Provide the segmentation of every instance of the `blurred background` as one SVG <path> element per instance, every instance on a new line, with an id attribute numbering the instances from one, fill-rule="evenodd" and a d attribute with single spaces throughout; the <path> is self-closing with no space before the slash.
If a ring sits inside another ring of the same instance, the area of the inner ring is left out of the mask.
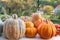
<path id="1" fill-rule="evenodd" d="M 9 17 L 13 14 L 15 13 L 19 16 L 31 16 L 32 13 L 37 13 L 41 14 L 44 18 L 50 19 L 55 23 L 59 23 L 60 25 L 60 0 L 0 0 L 0 17 L 2 20 L 5 16 L 6 14 L 8 18 Z"/>

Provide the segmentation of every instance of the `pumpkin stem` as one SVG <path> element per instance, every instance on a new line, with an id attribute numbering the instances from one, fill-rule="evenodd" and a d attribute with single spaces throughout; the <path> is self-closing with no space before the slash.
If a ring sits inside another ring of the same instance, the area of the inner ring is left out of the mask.
<path id="1" fill-rule="evenodd" d="M 46 19 L 46 23 L 48 23 L 48 19 Z"/>
<path id="2" fill-rule="evenodd" d="M 13 14 L 13 18 L 16 19 L 17 19 L 17 14 Z"/>

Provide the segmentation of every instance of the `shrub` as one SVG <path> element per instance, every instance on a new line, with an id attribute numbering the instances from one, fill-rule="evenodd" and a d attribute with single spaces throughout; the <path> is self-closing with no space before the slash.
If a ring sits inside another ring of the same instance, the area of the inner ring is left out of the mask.
<path id="1" fill-rule="evenodd" d="M 26 14 L 27 15 L 31 15 L 31 13 L 36 11 L 37 5 L 35 4 L 37 4 L 35 0 L 10 0 L 7 2 L 6 0 L 7 6 L 7 7 L 9 10 L 9 15 L 13 15 L 11 14 L 16 13 L 18 14 L 18 16 L 22 15 L 22 12 L 24 16 Z"/>
<path id="2" fill-rule="evenodd" d="M 59 16 L 58 20 L 59 18 L 60 20 L 60 10 L 59 10 L 56 12 L 56 16 Z"/>
<path id="3" fill-rule="evenodd" d="M 53 9 L 53 7 L 48 5 L 49 6 L 44 6 L 44 13 L 48 14 L 52 14 L 53 12 L 54 7 Z"/>

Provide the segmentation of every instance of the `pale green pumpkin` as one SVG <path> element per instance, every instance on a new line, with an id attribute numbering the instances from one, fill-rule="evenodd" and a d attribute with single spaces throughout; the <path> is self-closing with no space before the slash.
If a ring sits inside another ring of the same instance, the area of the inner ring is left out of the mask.
<path id="1" fill-rule="evenodd" d="M 25 25 L 24 21 L 23 21 L 20 19 L 18 19 L 16 13 L 15 15 L 14 13 L 13 18 L 10 18 L 5 21 L 4 20 L 4 25 L 3 30 L 5 37 L 7 37 L 9 39 L 19 39 L 19 38 L 24 36 L 26 28 Z"/>

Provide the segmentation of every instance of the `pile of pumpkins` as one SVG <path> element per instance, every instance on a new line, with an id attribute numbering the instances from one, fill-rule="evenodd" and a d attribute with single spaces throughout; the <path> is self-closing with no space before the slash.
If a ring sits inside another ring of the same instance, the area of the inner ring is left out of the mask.
<path id="1" fill-rule="evenodd" d="M 7 19 L 2 23 L 2 21 L 0 21 L 0 27 L 1 25 L 0 30 L 0 35 L 1 35 L 3 31 L 3 35 L 6 37 L 4 38 L 12 39 L 16 39 L 16 40 L 24 36 L 28 37 L 29 38 L 33 38 L 38 34 L 41 38 L 46 39 L 53 38 L 51 37 L 56 36 L 56 31 L 57 31 L 54 24 L 52 24 L 54 23 L 49 20 L 44 18 L 39 14 L 35 13 L 37 14 L 32 14 L 32 17 L 29 19 L 28 15 L 27 17 L 23 16 L 19 18 L 18 17 L 16 14 L 13 14 L 12 17 Z M 25 19 L 26 19 L 26 20 L 25 21 Z"/>

